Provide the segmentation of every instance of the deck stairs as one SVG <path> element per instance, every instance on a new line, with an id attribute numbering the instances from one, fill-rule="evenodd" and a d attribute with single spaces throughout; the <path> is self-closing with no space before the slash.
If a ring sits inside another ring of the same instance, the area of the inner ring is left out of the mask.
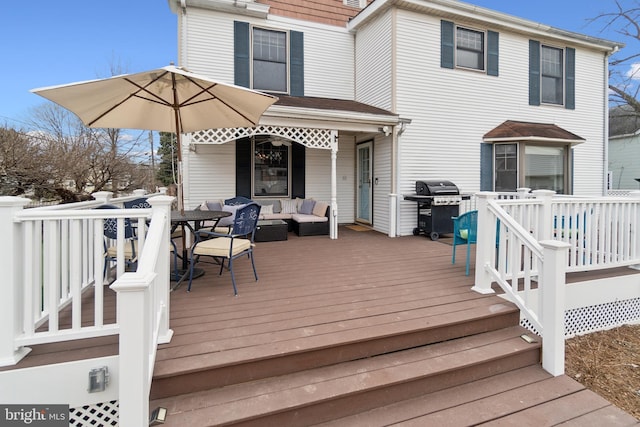
<path id="1" fill-rule="evenodd" d="M 465 425 L 522 418 L 531 420 L 526 408 L 541 408 L 541 400 L 548 400 L 549 409 L 559 397 L 585 392 L 581 386 L 564 376 L 554 378 L 540 367 L 540 341 L 528 342 L 521 335 L 535 336 L 519 326 L 519 313 L 515 307 L 497 296 L 489 296 L 474 308 L 427 318 L 408 320 L 395 332 L 373 326 L 360 328 L 357 332 L 334 333 L 328 341 L 312 336 L 283 344 L 274 336 L 271 343 L 230 354 L 223 352 L 192 356 L 188 368 L 176 364 L 174 359 L 158 360 L 151 392 L 151 409 L 160 406 L 168 409 L 167 426 L 253 425 L 257 426 L 358 425 Z M 554 414 L 561 421 L 584 415 L 584 408 L 571 409 L 564 406 Z M 587 411 L 608 410 L 610 404 L 593 394 L 592 408 Z M 536 409 L 545 416 L 550 414 L 543 409 Z"/>

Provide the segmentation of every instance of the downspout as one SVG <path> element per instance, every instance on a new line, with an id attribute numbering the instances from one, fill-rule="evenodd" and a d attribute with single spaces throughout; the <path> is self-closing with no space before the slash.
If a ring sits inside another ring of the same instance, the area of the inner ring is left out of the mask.
<path id="1" fill-rule="evenodd" d="M 619 48 L 616 46 L 610 51 L 604 54 L 604 60 L 604 112 L 603 141 L 604 145 L 603 174 L 604 174 L 603 181 L 603 197 L 608 194 L 608 175 L 609 169 L 608 165 L 609 135 L 609 103 L 608 94 L 609 90 L 608 86 L 609 74 L 609 57 L 617 52 Z"/>

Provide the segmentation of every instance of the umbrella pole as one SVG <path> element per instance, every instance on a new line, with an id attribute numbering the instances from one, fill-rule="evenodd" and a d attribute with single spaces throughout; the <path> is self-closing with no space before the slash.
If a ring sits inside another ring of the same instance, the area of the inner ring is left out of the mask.
<path id="1" fill-rule="evenodd" d="M 182 153 L 181 150 L 181 137 L 180 116 L 180 111 L 178 107 L 176 91 L 175 86 L 175 80 L 174 82 L 174 116 L 175 120 L 177 157 L 178 159 L 178 181 L 177 186 L 178 208 L 181 215 L 184 215 L 183 181 Z"/>

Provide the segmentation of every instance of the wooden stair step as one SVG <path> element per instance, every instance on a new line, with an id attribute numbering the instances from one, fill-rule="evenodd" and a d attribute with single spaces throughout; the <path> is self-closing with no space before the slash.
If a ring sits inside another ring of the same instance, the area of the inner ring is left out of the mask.
<path id="1" fill-rule="evenodd" d="M 484 299 L 487 304 L 473 306 L 450 313 L 440 313 L 425 317 L 406 319 L 399 315 L 392 324 L 386 315 L 384 323 L 374 322 L 369 325 L 356 322 L 355 326 L 349 327 L 348 322 L 339 322 L 321 327 L 313 333 L 306 327 L 248 337 L 236 339 L 235 343 L 244 342 L 237 347 L 228 349 L 216 348 L 217 343 L 202 343 L 203 349 L 201 354 L 192 355 L 193 348 L 184 358 L 177 354 L 185 348 L 165 350 L 174 352 L 171 359 L 165 359 L 159 355 L 155 367 L 151 395 L 153 399 L 263 378 L 372 356 L 517 325 L 519 321 L 519 313 L 516 307 L 498 297 Z"/>
<path id="2" fill-rule="evenodd" d="M 554 377 L 542 369 L 539 364 L 474 381 L 404 401 L 380 407 L 373 410 L 319 424 L 318 427 L 361 426 L 389 426 L 400 425 L 404 427 L 481 425 L 486 426 L 546 426 L 560 424 L 584 427 L 589 426 L 601 426 L 606 419 L 606 426 L 632 426 L 638 424 L 637 420 L 584 387 L 567 376 Z"/>
<path id="3" fill-rule="evenodd" d="M 236 423 L 261 426 L 276 425 L 295 426 L 327 421 L 383 406 L 454 386 L 538 363 L 540 355 L 540 343 L 527 343 L 520 336 L 525 330 L 517 325 L 507 328 L 421 347 L 385 354 L 371 358 L 346 362 L 305 371 L 193 393 L 151 402 L 151 407 L 162 406 L 170 411 L 165 425 L 228 425 Z"/>

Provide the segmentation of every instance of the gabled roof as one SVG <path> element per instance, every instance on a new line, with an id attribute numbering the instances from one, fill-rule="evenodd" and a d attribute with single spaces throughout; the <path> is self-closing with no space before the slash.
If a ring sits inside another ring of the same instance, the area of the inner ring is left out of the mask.
<path id="1" fill-rule="evenodd" d="M 554 124 L 538 123 L 515 121 L 508 120 L 487 133 L 483 138 L 485 142 L 505 142 L 530 141 L 557 143 L 565 144 L 569 143 L 573 145 L 580 143 L 585 142 L 585 139 Z"/>
<path id="2" fill-rule="evenodd" d="M 583 34 L 565 30 L 472 4 L 473 0 L 464 1 L 456 0 L 375 0 L 359 12 L 347 25 L 347 30 L 356 31 L 363 25 L 391 8 L 397 8 L 440 17 L 447 20 L 458 21 L 489 27 L 498 31 L 506 30 L 534 37 L 542 37 L 571 43 L 606 52 L 613 52 L 625 46 L 624 43 L 598 38 Z"/>

